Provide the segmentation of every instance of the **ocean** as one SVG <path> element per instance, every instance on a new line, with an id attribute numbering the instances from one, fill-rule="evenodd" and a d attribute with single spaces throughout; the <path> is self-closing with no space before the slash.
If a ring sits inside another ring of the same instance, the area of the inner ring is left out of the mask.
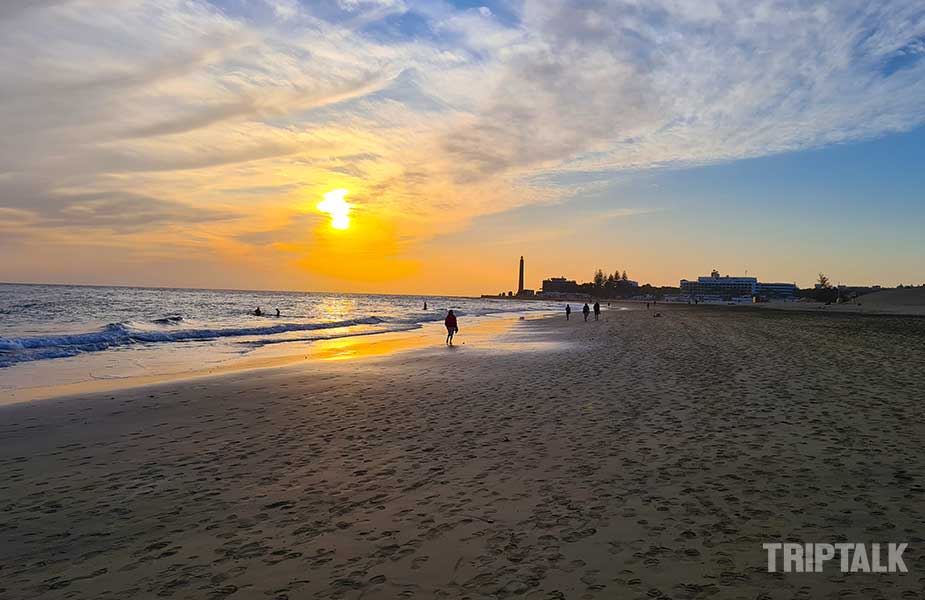
<path id="1" fill-rule="evenodd" d="M 181 360 L 209 365 L 240 356 L 272 344 L 303 343 L 322 339 L 410 330 L 445 319 L 446 310 L 452 307 L 464 323 L 466 319 L 513 312 L 561 310 L 558 304 L 530 301 L 430 296 L 149 288 L 59 285 L 0 284 L 0 388 L 22 386 L 22 379 L 55 372 L 56 368 L 87 368 L 95 378 L 132 376 L 162 370 L 163 364 Z M 17 383 L 3 385 L 4 375 L 17 371 Z M 265 316 L 253 315 L 258 306 Z M 31 364 L 27 372 L 16 368 Z M 93 356 L 93 361 L 75 362 Z"/>

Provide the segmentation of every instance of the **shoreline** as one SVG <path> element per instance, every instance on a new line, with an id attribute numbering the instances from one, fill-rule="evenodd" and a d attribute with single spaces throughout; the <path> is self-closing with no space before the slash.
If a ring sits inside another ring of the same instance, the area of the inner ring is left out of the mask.
<path id="1" fill-rule="evenodd" d="M 87 378 L 79 381 L 0 389 L 0 407 L 24 403 L 95 394 L 117 392 L 139 388 L 215 378 L 241 373 L 333 361 L 384 358 L 394 353 L 443 347 L 437 342 L 443 335 L 443 324 L 438 322 L 428 322 L 413 330 L 361 333 L 310 341 L 277 342 L 204 368 L 167 371 L 146 375 L 133 375 L 109 378 Z M 767 303 L 735 305 L 667 303 L 653 304 L 647 311 L 642 301 L 610 300 L 611 306 L 605 306 L 604 313 L 621 310 L 639 310 L 646 312 L 700 310 L 734 313 L 742 311 L 760 313 L 771 312 L 820 316 L 924 319 L 925 312 L 899 308 L 894 311 L 870 309 L 866 311 L 858 310 L 852 305 L 808 306 L 804 303 L 779 304 Z M 520 314 L 514 311 L 467 318 L 465 334 L 456 341 L 462 346 L 469 340 L 491 347 L 520 320 L 558 319 L 557 313 L 539 311 Z M 64 358 L 24 364 L 30 367 L 54 368 L 58 361 L 69 361 L 75 358 Z M 580 312 L 573 312 L 573 318 L 581 318 Z"/>
<path id="2" fill-rule="evenodd" d="M 440 341 L 441 332 L 445 333 L 442 322 L 424 323 L 419 328 L 406 331 L 362 333 L 306 342 L 280 342 L 254 350 L 243 356 L 229 359 L 213 366 L 196 369 L 163 372 L 147 375 L 112 378 L 87 378 L 80 381 L 21 387 L 10 390 L 0 390 L 0 407 L 22 403 L 124 390 L 218 377 L 243 372 L 280 368 L 319 361 L 352 360 L 382 356 L 397 352 L 428 348 Z M 525 315 L 510 312 L 469 318 L 464 322 L 465 332 L 456 342 L 463 346 L 468 341 L 490 345 L 497 342 L 493 339 L 508 330 L 519 320 L 530 320 L 549 316 L 541 312 Z M 40 367 L 54 370 L 56 361 L 69 359 L 50 359 L 40 363 L 26 364 L 33 369 Z"/>
<path id="3" fill-rule="evenodd" d="M 413 330 L 360 333 L 310 341 L 277 342 L 203 368 L 166 371 L 149 375 L 133 375 L 109 378 L 88 378 L 77 381 L 0 389 L 0 407 L 23 403 L 102 393 L 110 393 L 138 388 L 214 378 L 240 373 L 340 360 L 357 360 L 386 357 L 393 353 L 442 347 L 435 340 L 443 337 L 443 324 L 438 322 L 428 322 Z M 803 314 L 808 316 L 871 317 L 925 319 L 925 308 L 920 311 L 899 307 L 892 311 L 872 309 L 859 310 L 853 305 L 807 305 L 803 303 L 765 303 L 740 305 L 665 303 L 654 304 L 646 311 L 643 301 L 610 300 L 611 306 L 605 307 L 604 312 L 615 312 L 619 310 L 641 310 L 645 312 L 703 310 L 733 314 L 739 312 Z M 519 320 L 558 319 L 557 313 L 540 311 L 520 314 L 514 311 L 468 318 L 466 322 L 466 333 L 457 342 L 461 346 L 470 340 L 490 347 Z M 54 368 L 59 361 L 72 361 L 74 357 L 23 364 L 28 367 Z M 573 317 L 581 319 L 580 312 L 573 312 Z"/>

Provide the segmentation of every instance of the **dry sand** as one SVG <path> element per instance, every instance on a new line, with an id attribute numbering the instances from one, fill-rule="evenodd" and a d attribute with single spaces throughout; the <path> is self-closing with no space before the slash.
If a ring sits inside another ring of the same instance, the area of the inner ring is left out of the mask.
<path id="1" fill-rule="evenodd" d="M 923 412 L 925 319 L 661 306 L 604 314 L 601 322 L 546 320 L 521 323 L 507 343 L 417 350 L 358 360 L 320 362 L 120 392 L 0 407 L 0 598 L 122 599 L 133 598 L 748 598 L 921 598 L 925 584 L 921 547 L 925 521 Z M 762 542 L 910 542 L 907 574 L 768 574 Z M 548 340 L 566 345 L 531 346 Z"/>
<path id="2" fill-rule="evenodd" d="M 859 307 L 862 311 L 904 312 L 908 314 L 925 314 L 925 287 L 900 289 L 886 290 L 865 295 L 858 298 L 853 304 Z"/>
<path id="3" fill-rule="evenodd" d="M 925 316 L 925 287 L 915 288 L 893 289 L 863 295 L 853 300 L 841 303 L 829 304 L 814 302 L 775 302 L 746 305 L 765 309 L 788 310 L 821 310 L 826 312 L 868 314 L 874 315 Z"/>

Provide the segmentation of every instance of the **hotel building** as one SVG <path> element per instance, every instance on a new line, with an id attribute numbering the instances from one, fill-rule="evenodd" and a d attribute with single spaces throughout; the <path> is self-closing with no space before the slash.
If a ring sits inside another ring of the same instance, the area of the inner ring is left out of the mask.
<path id="1" fill-rule="evenodd" d="M 762 283 L 753 277 L 739 277 L 721 276 L 715 269 L 710 276 L 703 276 L 694 281 L 683 279 L 680 282 L 681 295 L 693 299 L 732 301 L 736 299 L 754 298 L 761 299 L 791 299 L 796 297 L 797 285 L 790 283 Z"/>

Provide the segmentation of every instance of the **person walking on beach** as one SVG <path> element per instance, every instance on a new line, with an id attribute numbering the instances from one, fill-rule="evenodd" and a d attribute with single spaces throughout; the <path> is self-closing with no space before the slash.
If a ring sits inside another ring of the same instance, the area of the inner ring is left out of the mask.
<path id="1" fill-rule="evenodd" d="M 599 316 L 601 311 L 600 303 L 596 301 L 594 304 L 593 309 L 594 313 L 595 321 L 599 320 Z"/>
<path id="2" fill-rule="evenodd" d="M 582 310 L 584 318 L 584 321 L 587 322 L 589 315 L 590 311 L 589 304 L 585 303 Z"/>
<path id="3" fill-rule="evenodd" d="M 424 301 L 423 306 L 423 310 L 425 310 L 425 312 L 428 308 L 427 303 L 428 302 Z"/>
<path id="4" fill-rule="evenodd" d="M 453 337 L 458 331 L 457 319 L 452 309 L 450 309 L 445 320 L 445 325 L 447 329 L 448 333 L 446 340 L 446 345 L 453 345 Z"/>
<path id="5" fill-rule="evenodd" d="M 571 309 L 570 304 L 567 304 L 565 308 L 567 321 L 568 319 L 569 321 L 570 317 Z"/>

